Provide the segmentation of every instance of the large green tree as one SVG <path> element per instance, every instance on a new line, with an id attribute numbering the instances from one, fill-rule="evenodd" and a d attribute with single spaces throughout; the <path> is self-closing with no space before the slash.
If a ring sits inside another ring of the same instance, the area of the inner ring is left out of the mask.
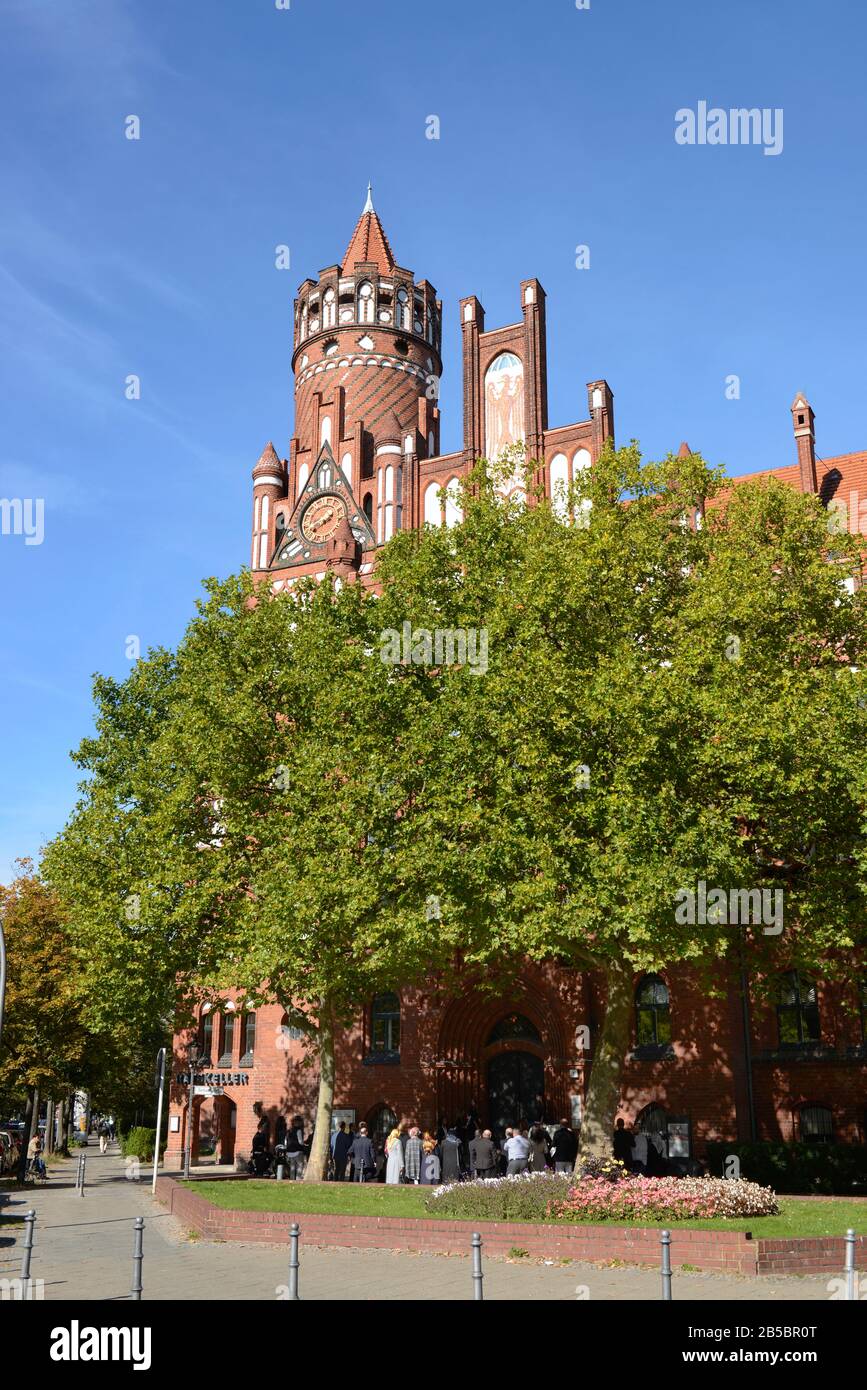
<path id="1" fill-rule="evenodd" d="M 774 481 L 721 494 L 721 478 L 696 455 L 649 464 L 632 445 L 606 454 L 578 485 L 551 501 L 503 504 L 497 493 L 498 469 L 480 466 L 463 491 L 464 523 L 452 529 L 398 537 L 381 560 L 381 618 L 392 627 L 409 618 L 415 629 L 483 629 L 487 636 L 487 673 L 471 680 L 455 665 L 405 667 L 403 684 L 425 686 L 434 713 L 410 731 L 428 771 L 415 819 L 420 862 L 467 957 L 483 974 L 521 957 L 557 959 L 596 973 L 605 990 L 604 1020 L 594 1046 L 581 1138 L 582 1153 L 608 1151 L 630 1041 L 635 972 L 691 962 L 718 987 L 743 948 L 758 976 L 780 961 L 844 973 L 864 936 L 865 683 L 860 670 L 866 638 L 864 590 L 849 594 L 842 581 L 860 571 L 859 538 L 835 537 L 832 556 L 823 506 Z M 784 934 L 772 922 L 747 929 L 728 920 L 686 920 L 680 890 L 698 891 L 700 881 L 723 890 L 784 890 Z"/>
<path id="2" fill-rule="evenodd" d="M 433 930 L 407 883 L 403 864 L 412 858 L 413 801 L 424 775 L 405 738 L 425 691 L 406 692 L 379 657 L 376 600 L 359 585 L 301 584 L 295 592 L 266 596 L 246 577 L 212 585 L 176 654 L 157 653 L 140 663 L 124 685 L 99 680 L 97 735 L 82 745 L 77 761 L 89 775 L 76 814 L 46 857 L 47 869 L 68 900 L 88 971 L 109 1015 L 151 1017 L 188 1008 L 206 992 L 234 986 L 252 1003 L 278 999 L 307 1034 L 321 1066 L 315 1143 L 306 1175 L 319 1179 L 327 1162 L 335 1063 L 335 1032 L 352 1024 L 373 992 L 405 983 L 444 958 L 447 935 Z"/>

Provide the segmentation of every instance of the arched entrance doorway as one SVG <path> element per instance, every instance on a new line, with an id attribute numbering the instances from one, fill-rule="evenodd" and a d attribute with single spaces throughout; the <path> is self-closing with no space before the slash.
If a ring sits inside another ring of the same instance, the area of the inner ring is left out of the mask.
<path id="1" fill-rule="evenodd" d="M 488 1035 L 486 1047 L 487 1059 L 487 1099 L 490 1126 L 499 1137 L 507 1127 L 528 1125 L 544 1116 L 544 1050 L 542 1036 L 531 1020 L 523 1014 L 513 1013 L 501 1018 Z"/>
<path id="2" fill-rule="evenodd" d="M 544 1114 L 544 1066 L 542 1058 L 532 1053 L 509 1050 L 492 1057 L 488 1063 L 487 1076 L 488 1107 L 491 1128 L 499 1137 L 507 1127 L 528 1126 Z"/>

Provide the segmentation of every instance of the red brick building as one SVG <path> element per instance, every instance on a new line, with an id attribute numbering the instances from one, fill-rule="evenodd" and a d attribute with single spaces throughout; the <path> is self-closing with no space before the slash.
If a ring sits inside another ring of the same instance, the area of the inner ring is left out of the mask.
<path id="1" fill-rule="evenodd" d="M 286 460 L 269 443 L 253 471 L 252 570 L 276 592 L 307 574 L 353 576 L 371 584 L 377 549 L 399 529 L 459 521 L 458 500 L 447 491 L 480 457 L 497 458 L 509 444 L 523 443 L 548 495 L 592 464 L 614 429 L 613 394 L 604 378 L 587 383 L 588 418 L 550 429 L 546 385 L 546 296 L 537 279 L 521 281 L 516 323 L 487 330 L 483 306 L 473 295 L 460 301 L 464 413 L 462 450 L 440 454 L 439 382 L 442 372 L 442 306 L 432 285 L 397 264 L 370 195 L 342 260 L 300 285 L 294 319 L 295 430 Z M 867 997 L 847 999 L 818 981 L 784 978 L 778 1006 L 745 1002 L 736 977 L 722 1002 L 710 1000 L 687 971 L 636 979 L 635 1042 L 624 1072 L 621 1114 L 665 1131 L 671 1155 L 700 1153 L 709 1139 L 830 1137 L 867 1143 Z M 526 969 L 520 989 L 510 999 L 448 998 L 414 989 L 374 1000 L 338 1045 L 336 1105 L 381 1131 L 400 1119 L 415 1119 L 427 1129 L 470 1109 L 496 1128 L 543 1110 L 550 1121 L 569 1113 L 579 1123 L 602 1007 L 592 976 L 553 965 Z M 260 1114 L 270 1118 L 273 1133 L 297 1112 L 309 1128 L 315 1108 L 316 1071 L 303 1066 L 304 1044 L 276 1006 L 241 1015 L 229 995 L 222 1009 L 201 1012 L 199 1044 L 222 1095 L 196 1100 L 193 1142 L 216 1136 L 222 1161 L 245 1162 Z M 867 452 L 822 461 L 816 457 L 813 410 L 801 394 L 791 406 L 795 439 L 792 463 L 769 471 L 802 491 L 816 492 L 853 530 L 867 530 Z M 172 1088 L 169 1153 L 177 1156 L 184 1144 L 186 1086 L 176 1082 Z M 175 1076 L 182 1075 L 187 1036 L 176 1038 Z M 503 484 L 509 494 L 524 487 L 519 476 Z"/>

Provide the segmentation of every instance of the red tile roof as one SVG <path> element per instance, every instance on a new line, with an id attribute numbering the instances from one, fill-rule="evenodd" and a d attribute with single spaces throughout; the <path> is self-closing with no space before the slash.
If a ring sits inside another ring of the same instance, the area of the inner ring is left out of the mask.
<path id="1" fill-rule="evenodd" d="M 381 274 L 389 274 L 395 268 L 395 258 L 377 213 L 368 202 L 357 224 L 342 262 L 342 274 L 350 273 L 356 263 L 375 263 Z"/>

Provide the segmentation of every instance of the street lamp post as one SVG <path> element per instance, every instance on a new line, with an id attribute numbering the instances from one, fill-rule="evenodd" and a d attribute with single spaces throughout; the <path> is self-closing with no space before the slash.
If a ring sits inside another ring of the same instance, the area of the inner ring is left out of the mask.
<path id="1" fill-rule="evenodd" d="M 156 1078 L 158 1089 L 158 1098 L 156 1128 L 156 1137 L 152 1181 L 152 1191 L 155 1195 L 157 1180 L 164 1095 L 166 1072 L 166 1060 L 167 1052 L 166 1047 L 161 1047 L 157 1055 Z"/>
<path id="2" fill-rule="evenodd" d="M 185 1181 L 189 1180 L 191 1160 L 196 1065 L 199 1058 L 199 1050 L 197 1042 L 194 1038 L 190 1043 L 188 1050 L 189 1066 L 189 1092 L 187 1112 L 187 1126 L 185 1138 L 185 1146 L 183 1176 Z"/>

